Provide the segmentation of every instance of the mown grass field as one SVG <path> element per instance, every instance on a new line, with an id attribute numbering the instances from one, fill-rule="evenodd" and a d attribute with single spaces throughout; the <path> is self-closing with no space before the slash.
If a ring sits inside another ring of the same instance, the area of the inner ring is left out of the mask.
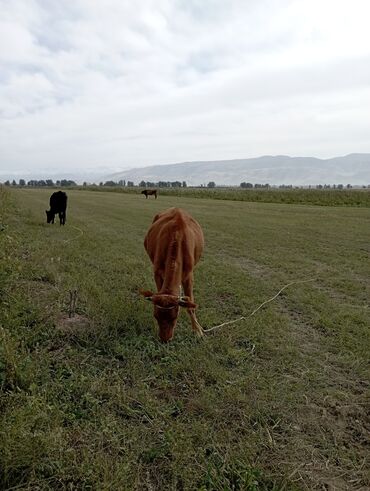
<path id="1" fill-rule="evenodd" d="M 0 488 L 39 490 L 316 490 L 369 490 L 369 387 L 370 209 L 357 207 L 329 207 L 271 204 L 161 196 L 156 201 L 134 194 L 70 191 L 66 227 L 45 224 L 45 211 L 51 191 L 22 189 L 0 193 Z M 290 287 L 251 318 L 209 333 L 203 341 L 193 336 L 186 313 L 182 313 L 173 342 L 165 346 L 158 342 L 150 304 L 137 295 L 140 288 L 154 289 L 151 266 L 143 247 L 143 238 L 155 212 L 177 205 L 189 211 L 202 225 L 206 240 L 205 254 L 195 273 L 195 298 L 199 306 L 197 317 L 205 328 L 247 314 L 292 280 L 315 280 Z M 69 291 L 78 290 L 76 315 L 69 320 Z"/>

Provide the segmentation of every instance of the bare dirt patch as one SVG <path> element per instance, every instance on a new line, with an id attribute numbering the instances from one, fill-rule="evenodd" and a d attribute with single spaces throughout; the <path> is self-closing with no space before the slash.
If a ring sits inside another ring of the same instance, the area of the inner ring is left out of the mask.
<path id="1" fill-rule="evenodd" d="M 302 383 L 304 401 L 298 405 L 295 412 L 290 417 L 289 437 L 284 445 L 295 447 L 296 456 L 301 456 L 300 461 L 306 463 L 300 465 L 297 474 L 298 480 L 315 489 L 340 490 L 361 490 L 370 489 L 370 480 L 366 470 L 370 444 L 369 391 L 369 384 L 343 363 L 337 353 L 333 353 L 325 342 L 326 335 L 310 324 L 303 314 L 285 305 L 283 297 L 279 302 L 279 310 L 290 318 L 291 330 L 288 337 L 297 347 L 301 354 L 293 371 L 295 383 Z M 354 453 L 361 457 L 360 461 L 353 458 Z M 308 389 L 315 386 L 315 392 Z"/>
<path id="2" fill-rule="evenodd" d="M 227 260 L 227 262 L 233 266 L 246 272 L 251 276 L 259 279 L 270 278 L 273 271 L 267 266 L 259 263 L 249 258 L 243 257 L 234 257 L 230 256 L 226 259 L 223 255 L 223 261 Z"/>
<path id="3" fill-rule="evenodd" d="M 85 315 L 76 314 L 70 318 L 68 314 L 61 314 L 57 320 L 56 327 L 61 332 L 68 334 L 77 334 L 90 328 L 91 324 L 90 320 Z"/>

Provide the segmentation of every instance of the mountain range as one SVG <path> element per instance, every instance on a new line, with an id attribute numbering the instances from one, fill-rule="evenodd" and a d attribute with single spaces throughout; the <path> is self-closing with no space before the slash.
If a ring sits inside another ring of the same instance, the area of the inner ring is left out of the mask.
<path id="1" fill-rule="evenodd" d="M 207 185 L 208 182 L 213 181 L 218 185 L 238 185 L 242 182 L 259 183 L 268 183 L 272 185 L 290 184 L 303 186 L 321 184 L 339 184 L 366 185 L 370 184 L 370 153 L 360 154 L 353 153 L 345 156 L 326 159 L 322 159 L 310 157 L 266 156 L 255 158 L 228 160 L 202 161 L 196 161 L 129 169 L 105 177 L 104 180 L 112 180 L 117 181 L 121 180 L 132 181 L 137 184 L 142 181 L 150 182 L 167 181 L 186 181 L 187 185 Z"/>

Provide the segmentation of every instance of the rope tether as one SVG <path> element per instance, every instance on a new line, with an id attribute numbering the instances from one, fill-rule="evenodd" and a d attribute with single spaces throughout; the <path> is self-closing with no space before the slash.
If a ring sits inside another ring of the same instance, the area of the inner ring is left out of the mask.
<path id="1" fill-rule="evenodd" d="M 312 279 L 304 280 L 296 280 L 289 283 L 279 290 L 279 292 L 271 298 L 265 301 L 250 314 L 247 316 L 242 316 L 234 320 L 228 321 L 225 322 L 221 324 L 208 329 L 204 329 L 203 332 L 205 333 L 213 331 L 215 329 L 238 322 L 242 320 L 245 320 L 251 317 L 266 304 L 272 301 L 280 295 L 280 293 L 288 287 L 294 284 L 310 282 L 315 280 L 313 277 Z"/>
<path id="2" fill-rule="evenodd" d="M 75 226 L 71 225 L 70 227 L 71 227 L 79 231 L 80 233 L 80 234 L 76 236 L 66 240 L 63 240 L 64 243 L 67 243 L 77 239 L 78 238 L 82 236 L 84 232 L 79 228 Z"/>

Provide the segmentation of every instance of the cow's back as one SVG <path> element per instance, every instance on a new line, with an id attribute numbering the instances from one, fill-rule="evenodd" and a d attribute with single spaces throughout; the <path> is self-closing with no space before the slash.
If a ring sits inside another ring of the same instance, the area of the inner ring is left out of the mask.
<path id="1" fill-rule="evenodd" d="M 152 224 L 145 237 L 144 244 L 146 250 L 154 265 L 158 266 L 163 265 L 173 255 L 178 254 L 180 248 L 185 268 L 192 268 L 199 260 L 203 250 L 204 244 L 204 238 L 202 230 L 198 222 L 191 217 L 187 212 L 179 208 L 171 208 L 156 215 L 153 220 Z"/>
<path id="2" fill-rule="evenodd" d="M 65 211 L 67 206 L 67 197 L 66 193 L 62 191 L 57 191 L 59 192 L 54 192 L 50 197 L 50 207 L 52 211 L 56 213 Z"/>

